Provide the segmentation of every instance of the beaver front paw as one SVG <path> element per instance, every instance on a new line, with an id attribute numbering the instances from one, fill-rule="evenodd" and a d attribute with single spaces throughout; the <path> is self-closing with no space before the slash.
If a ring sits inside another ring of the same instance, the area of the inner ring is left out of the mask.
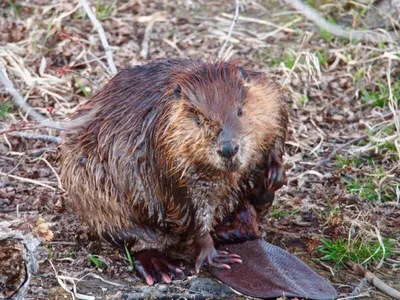
<path id="1" fill-rule="evenodd" d="M 182 270 L 174 264 L 170 262 L 166 256 L 156 250 L 146 250 L 134 254 L 134 262 L 135 268 L 138 272 L 145 280 L 148 285 L 152 285 L 156 282 L 170 283 L 174 278 L 179 279 L 184 279 L 184 274 Z"/>
<path id="2" fill-rule="evenodd" d="M 199 273 L 201 267 L 206 260 L 208 265 L 215 268 L 222 269 L 230 269 L 230 264 L 237 263 L 242 263 L 242 261 L 238 255 L 234 254 L 230 254 L 225 251 L 217 251 L 215 248 L 214 243 L 209 233 L 206 233 L 199 238 L 196 242 L 196 249 L 197 255 L 195 267 L 196 273 Z"/>
<path id="3" fill-rule="evenodd" d="M 281 188 L 284 184 L 286 179 L 284 170 L 281 158 L 279 157 L 275 151 L 271 150 L 268 156 L 267 175 L 267 185 L 269 190 L 275 191 Z"/>

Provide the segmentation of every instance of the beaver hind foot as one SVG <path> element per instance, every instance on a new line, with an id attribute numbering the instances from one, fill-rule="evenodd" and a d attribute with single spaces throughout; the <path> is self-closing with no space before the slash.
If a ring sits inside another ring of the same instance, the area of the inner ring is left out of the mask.
<path id="1" fill-rule="evenodd" d="M 141 275 L 148 285 L 152 285 L 157 282 L 171 283 L 172 279 L 184 279 L 185 275 L 183 271 L 174 263 L 169 260 L 165 255 L 158 251 L 153 249 L 151 250 L 146 250 L 133 254 L 135 270 Z"/>

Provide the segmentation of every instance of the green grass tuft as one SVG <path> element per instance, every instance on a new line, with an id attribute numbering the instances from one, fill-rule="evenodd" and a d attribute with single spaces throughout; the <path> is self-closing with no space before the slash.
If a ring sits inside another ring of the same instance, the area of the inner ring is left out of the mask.
<path id="1" fill-rule="evenodd" d="M 0 103 L 0 117 L 5 117 L 7 115 L 12 113 L 12 111 L 13 105 L 11 101 L 6 101 L 8 102 Z"/>
<path id="2" fill-rule="evenodd" d="M 300 104 L 304 104 L 308 102 L 308 100 L 307 96 L 302 96 L 300 97 L 295 101 Z"/>
<path id="3" fill-rule="evenodd" d="M 129 249 L 128 250 L 127 246 L 125 246 L 126 257 L 130 266 L 132 271 L 136 270 L 135 269 L 132 257 L 131 256 Z"/>
<path id="4" fill-rule="evenodd" d="M 380 180 L 385 177 L 385 170 L 378 168 L 374 170 L 373 174 L 368 174 L 362 177 L 358 176 L 348 177 L 343 179 L 346 188 L 349 193 L 359 195 L 363 199 L 373 202 L 387 202 L 396 200 L 396 189 L 400 188 L 400 180 L 395 180 L 388 183 L 383 183 L 379 185 Z"/>
<path id="5" fill-rule="evenodd" d="M 283 219 L 289 216 L 291 217 L 299 213 L 299 210 L 295 209 L 296 210 L 283 210 L 280 206 L 276 205 L 274 205 L 272 209 L 271 216 L 276 219 L 281 220 L 279 219 Z"/>
<path id="6" fill-rule="evenodd" d="M 19 17 L 20 13 L 19 15 L 19 6 L 11 0 L 8 0 L 9 5 L 15 16 Z"/>
<path id="7" fill-rule="evenodd" d="M 372 180 L 365 180 L 367 179 L 362 180 L 359 178 L 355 177 L 347 179 L 343 179 L 347 187 L 347 191 L 352 194 L 358 194 L 361 198 L 374 202 L 374 201 L 378 201 L 378 195 L 376 190 L 376 186 Z"/>
<path id="8" fill-rule="evenodd" d="M 326 41 L 326 42 L 331 43 L 333 39 L 333 35 L 328 31 L 324 29 L 319 29 L 320 36 Z"/>
<path id="9" fill-rule="evenodd" d="M 316 0 L 307 0 L 303 1 L 306 2 L 304 3 L 315 9 L 316 7 L 317 9 L 317 5 Z"/>
<path id="10" fill-rule="evenodd" d="M 389 101 L 389 89 L 387 85 L 379 81 L 377 89 L 373 90 L 368 90 L 364 88 L 360 88 L 361 94 L 361 100 L 368 103 L 369 105 L 382 108 L 387 106 L 387 104 Z M 396 102 L 399 103 L 400 95 L 400 81 L 396 81 L 391 85 L 393 96 Z"/>
<path id="11" fill-rule="evenodd" d="M 339 168 L 356 167 L 360 165 L 361 163 L 361 158 L 357 157 L 355 157 L 351 159 L 341 154 L 336 154 L 336 159 L 334 163 L 335 166 Z"/>
<path id="12" fill-rule="evenodd" d="M 326 65 L 328 62 L 329 56 L 328 58 L 328 53 L 324 51 L 318 51 L 317 50 L 316 55 L 319 61 L 319 64 L 322 66 Z"/>
<path id="13" fill-rule="evenodd" d="M 364 73 L 364 68 L 361 68 L 361 69 L 357 71 L 357 72 L 354 76 L 354 80 L 357 81 L 361 78 L 362 78 L 365 72 Z"/>
<path id="14" fill-rule="evenodd" d="M 284 56 L 284 63 L 287 68 L 292 69 L 295 63 L 296 59 L 296 55 L 294 54 L 285 53 Z"/>
<path id="15" fill-rule="evenodd" d="M 88 254 L 88 257 L 91 262 L 97 267 L 101 269 L 106 269 L 107 267 L 107 265 L 99 260 L 99 259 L 94 256 L 90 254 Z"/>
<path id="16" fill-rule="evenodd" d="M 109 16 L 115 7 L 116 1 L 116 0 L 113 1 L 108 5 L 105 4 L 109 1 L 96 0 L 96 16 L 98 20 L 100 20 L 104 18 Z"/>
<path id="17" fill-rule="evenodd" d="M 340 238 L 334 241 L 330 239 L 322 238 L 320 247 L 315 248 L 317 252 L 323 255 L 323 257 L 319 259 L 326 261 L 330 261 L 334 263 L 336 267 L 343 267 L 344 263 L 349 260 L 367 266 L 372 263 L 379 261 L 382 257 L 387 258 L 393 253 L 394 242 L 388 239 L 383 239 L 384 249 L 385 247 L 385 254 L 378 241 L 364 241 L 360 239 L 352 239 L 348 240 L 344 238 Z"/>
<path id="18" fill-rule="evenodd" d="M 89 98 L 90 96 L 90 94 L 82 84 L 75 78 L 74 79 L 79 89 L 82 93 L 85 96 L 83 97 Z"/>

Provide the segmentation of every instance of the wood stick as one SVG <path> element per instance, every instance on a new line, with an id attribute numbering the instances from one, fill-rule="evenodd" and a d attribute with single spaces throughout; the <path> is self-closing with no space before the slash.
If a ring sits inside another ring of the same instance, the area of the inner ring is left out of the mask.
<path id="1" fill-rule="evenodd" d="M 342 37 L 348 39 L 361 40 L 361 41 L 377 43 L 382 42 L 393 42 L 393 39 L 390 34 L 385 35 L 376 32 L 368 31 L 361 31 L 343 28 L 335 24 L 330 23 L 319 14 L 316 10 L 305 4 L 299 0 L 285 0 L 286 3 L 301 13 L 307 18 L 323 29 L 336 36 Z"/>
<path id="2" fill-rule="evenodd" d="M 57 189 L 51 186 L 36 180 L 33 180 L 28 178 L 24 178 L 17 176 L 5 173 L 0 171 L 0 175 L 4 176 L 8 176 L 9 177 L 20 181 L 23 182 L 31 183 L 37 185 L 48 188 L 52 190 L 56 190 Z"/>
<path id="3" fill-rule="evenodd" d="M 234 28 L 238 20 L 239 16 L 239 8 L 240 4 L 239 0 L 236 0 L 236 4 L 235 15 L 233 20 L 229 29 L 228 36 L 219 52 L 218 57 L 218 59 L 221 59 L 230 40 L 232 36 Z"/>
<path id="4" fill-rule="evenodd" d="M 21 95 L 14 87 L 13 83 L 9 80 L 4 69 L 0 67 L 0 81 L 7 92 L 13 96 L 14 102 L 16 104 L 26 112 L 30 116 L 36 121 L 38 122 L 41 127 L 46 127 L 53 128 L 59 130 L 63 130 L 83 125 L 95 115 L 97 111 L 94 108 L 87 116 L 79 117 L 71 121 L 67 122 L 55 122 L 50 119 L 48 119 L 43 116 L 35 111 L 25 100 Z M 4 132 L 0 132 L 3 134 Z"/>
<path id="5" fill-rule="evenodd" d="M 349 141 L 333 150 L 328 156 L 328 157 L 317 162 L 317 166 L 322 166 L 329 162 L 337 153 L 351 145 L 352 145 L 358 142 L 367 138 L 369 136 L 367 135 L 363 135 L 361 136 L 356 138 Z"/>
<path id="6" fill-rule="evenodd" d="M 94 28 L 96 29 L 99 35 L 102 44 L 106 54 L 109 67 L 111 71 L 111 75 L 113 75 L 117 74 L 117 70 L 113 59 L 112 50 L 106 38 L 104 30 L 101 24 L 91 10 L 86 0 L 80 0 L 80 2 L 92 23 Z"/>
<path id="7" fill-rule="evenodd" d="M 50 127 L 58 129 L 61 129 L 60 125 L 53 121 L 49 119 L 47 119 L 43 116 L 35 111 L 25 100 L 20 94 L 14 87 L 13 83 L 7 78 L 6 74 L 5 69 L 0 68 L 0 81 L 4 87 L 6 91 L 12 95 L 14 99 L 14 102 L 22 109 L 26 112 L 34 119 L 39 122 L 40 125 L 46 127 Z"/>
<path id="8" fill-rule="evenodd" d="M 48 135 L 40 134 L 36 134 L 21 132 L 13 132 L 8 134 L 12 135 L 28 139 L 34 139 L 46 141 L 56 143 L 61 143 L 61 138 Z"/>
<path id="9" fill-rule="evenodd" d="M 378 278 L 371 272 L 367 270 L 359 264 L 356 263 L 351 261 L 346 262 L 346 264 L 355 272 L 361 276 L 365 277 L 371 284 L 384 293 L 395 299 L 396 299 L 400 300 L 400 291 L 397 290 L 389 286 Z"/>

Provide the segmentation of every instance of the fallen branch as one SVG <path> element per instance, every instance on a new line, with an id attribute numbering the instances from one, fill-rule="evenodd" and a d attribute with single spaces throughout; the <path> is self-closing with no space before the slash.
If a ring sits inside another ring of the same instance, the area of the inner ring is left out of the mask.
<path id="1" fill-rule="evenodd" d="M 38 121 L 41 126 L 46 127 L 50 127 L 58 129 L 61 129 L 60 125 L 53 121 L 49 119 L 47 119 L 38 113 L 31 107 L 29 105 L 14 87 L 13 83 L 7 78 L 5 70 L 1 69 L 0 70 L 0 81 L 4 87 L 6 91 L 12 95 L 14 99 L 14 101 L 18 106 L 24 110 L 33 118 Z"/>
<path id="2" fill-rule="evenodd" d="M 348 39 L 359 40 L 367 42 L 379 43 L 380 42 L 391 42 L 393 41 L 392 37 L 388 34 L 386 35 L 374 32 L 368 31 L 359 31 L 350 29 L 346 29 L 339 26 L 335 24 L 330 23 L 319 14 L 316 10 L 305 4 L 299 0 L 284 0 L 286 3 L 304 15 L 305 17 L 313 22 L 321 28 L 336 36 L 342 37 Z"/>
<path id="3" fill-rule="evenodd" d="M 91 10 L 86 0 L 80 0 L 80 2 L 92 23 L 94 28 L 96 29 L 99 35 L 102 44 L 106 54 L 109 67 L 111 71 L 111 75 L 113 75 L 117 74 L 117 70 L 113 59 L 112 50 L 106 38 L 104 30 L 101 24 Z"/>
<path id="4" fill-rule="evenodd" d="M 86 116 L 79 117 L 71 121 L 67 122 L 58 122 L 58 123 L 44 117 L 35 111 L 24 99 L 20 94 L 14 87 L 13 83 L 7 78 L 6 74 L 5 69 L 0 68 L 0 81 L 7 92 L 12 95 L 15 103 L 26 112 L 35 120 L 39 123 L 40 127 L 46 127 L 53 128 L 59 130 L 64 130 L 70 128 L 81 126 L 87 122 L 96 114 L 97 110 L 94 109 Z M 2 135 L 7 132 L 1 132 Z"/>
<path id="5" fill-rule="evenodd" d="M 47 135 L 41 134 L 34 134 L 22 132 L 11 132 L 13 133 L 9 133 L 9 134 L 20 137 L 28 139 L 33 139 L 46 141 L 56 143 L 61 143 L 61 138 Z"/>
<path id="6" fill-rule="evenodd" d="M 367 278 L 364 277 L 360 282 L 354 289 L 350 295 L 354 297 L 354 296 L 358 296 L 363 289 L 367 286 L 369 285 Z"/>
<path id="7" fill-rule="evenodd" d="M 363 135 L 361 136 L 356 138 L 344 144 L 343 144 L 332 151 L 328 156 L 328 157 L 317 162 L 316 166 L 322 166 L 326 164 L 340 151 L 346 148 L 351 145 L 356 143 L 367 138 L 369 136 L 367 135 Z"/>
<path id="8" fill-rule="evenodd" d="M 14 179 L 18 180 L 22 182 L 32 183 L 33 184 L 48 188 L 52 190 L 56 190 L 57 189 L 51 186 L 46 184 L 39 181 L 30 179 L 17 176 L 6 173 L 0 171 L 0 175 L 3 176 L 7 176 Z"/>
<path id="9" fill-rule="evenodd" d="M 235 15 L 228 32 L 228 36 L 219 52 L 218 57 L 218 59 L 221 59 L 230 40 L 232 36 L 234 28 L 238 20 L 239 16 L 239 11 L 240 4 L 239 0 L 236 0 L 236 4 Z"/>
<path id="10" fill-rule="evenodd" d="M 5 213 L 3 214 L 10 213 L 15 213 L 19 214 L 21 212 L 25 212 L 38 213 L 38 210 L 34 209 L 25 208 L 21 208 L 15 207 L 17 208 L 7 209 L 0 209 L 0 213 Z"/>
<path id="11" fill-rule="evenodd" d="M 116 286 L 119 287 L 124 287 L 124 285 L 122 284 L 117 283 L 106 280 L 100 276 L 96 274 L 92 273 L 89 273 L 85 275 L 79 280 L 83 280 L 86 277 L 91 277 L 101 280 L 101 281 L 110 285 Z"/>
<path id="12" fill-rule="evenodd" d="M 31 127 L 20 127 L 19 129 L 20 124 L 11 124 L 9 129 L 5 129 L 1 128 L 0 135 L 5 134 L 6 134 L 18 131 L 33 130 L 42 128 L 41 126 Z M 23 121 L 23 125 L 26 125 L 25 121 L 24 123 Z"/>
<path id="13" fill-rule="evenodd" d="M 367 270 L 359 264 L 355 263 L 351 261 L 349 261 L 345 263 L 348 266 L 355 272 L 361 276 L 365 277 L 368 281 L 371 284 L 384 293 L 395 299 L 399 299 L 400 300 L 400 291 L 397 290 L 389 286 L 378 278 L 371 272 Z"/>
<path id="14" fill-rule="evenodd" d="M 56 149 L 56 147 L 43 147 L 45 148 L 33 149 L 29 150 L 25 152 L 26 154 L 27 155 L 32 157 L 36 157 L 36 158 L 41 156 L 41 155 L 47 151 L 53 151 L 53 153 Z"/>

